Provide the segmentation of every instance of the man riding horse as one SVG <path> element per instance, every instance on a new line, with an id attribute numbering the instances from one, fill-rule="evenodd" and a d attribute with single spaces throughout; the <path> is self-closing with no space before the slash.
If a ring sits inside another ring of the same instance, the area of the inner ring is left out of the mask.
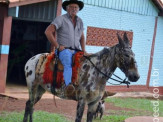
<path id="1" fill-rule="evenodd" d="M 67 0 L 62 3 L 62 6 L 65 11 L 67 11 L 67 13 L 61 16 L 56 17 L 52 23 L 48 26 L 45 32 L 46 35 L 48 39 L 55 48 L 59 55 L 59 58 L 64 67 L 64 71 L 63 74 L 66 87 L 65 89 L 65 93 L 72 91 L 69 94 L 73 93 L 75 89 L 72 83 L 71 84 L 72 74 L 72 58 L 73 56 L 76 52 L 76 50 L 80 50 L 80 46 L 85 55 L 87 55 L 86 51 L 85 50 L 85 39 L 83 31 L 83 23 L 81 19 L 77 15 L 78 11 L 82 10 L 84 6 L 84 4 L 82 1 L 74 0 Z M 54 87 L 56 86 L 51 86 Z"/>
<path id="2" fill-rule="evenodd" d="M 33 116 L 34 106 L 41 98 L 43 94 L 47 91 L 58 97 L 65 99 L 77 100 L 76 117 L 75 122 L 81 122 L 83 116 L 85 105 L 89 106 L 88 107 L 87 112 L 87 122 L 93 122 L 93 117 L 96 112 L 98 105 L 101 100 L 105 95 L 105 91 L 106 83 L 111 77 L 117 67 L 123 72 L 128 79 L 127 85 L 129 81 L 134 82 L 138 81 L 140 76 L 138 72 L 137 64 L 135 59 L 135 55 L 131 48 L 128 37 L 127 38 L 127 33 L 121 34 L 117 34 L 118 43 L 111 47 L 106 48 L 96 53 L 89 56 L 85 56 L 82 58 L 80 58 L 81 63 L 78 72 L 72 74 L 77 74 L 78 78 L 78 82 L 77 86 L 71 84 L 72 70 L 72 57 L 76 52 L 76 50 L 80 50 L 80 45 L 84 55 L 88 55 L 85 50 L 85 43 L 83 31 L 83 24 L 81 19 L 77 16 L 77 12 L 81 10 L 84 6 L 83 2 L 76 0 L 68 0 L 62 3 L 63 9 L 67 11 L 67 14 L 57 17 L 46 29 L 45 33 L 48 39 L 51 43 L 56 49 L 59 54 L 59 58 L 64 67 L 64 71 L 63 75 L 65 81 L 66 89 L 63 83 L 63 87 L 56 88 L 54 93 L 52 89 L 56 87 L 53 86 L 51 77 L 49 77 L 49 73 L 53 78 L 57 78 L 51 73 L 57 72 L 53 68 L 53 61 L 49 61 L 52 57 L 56 57 L 56 54 L 51 56 L 52 55 L 48 53 L 44 53 L 38 54 L 30 58 L 25 65 L 24 69 L 25 73 L 26 81 L 28 87 L 29 93 L 29 98 L 26 103 L 25 111 L 24 115 L 23 122 L 33 122 Z M 124 80 L 119 83 L 126 83 L 126 80 Z"/>
<path id="3" fill-rule="evenodd" d="M 51 77 L 43 77 L 47 74 L 53 75 L 51 72 L 54 66 L 50 63 L 48 64 L 51 54 L 45 53 L 38 54 L 30 58 L 25 65 L 24 69 L 25 71 L 26 82 L 28 87 L 29 93 L 29 99 L 27 100 L 25 110 L 23 122 L 28 122 L 28 118 L 32 122 L 33 118 L 34 105 L 40 100 L 43 94 L 47 91 L 61 98 L 66 99 L 76 100 L 78 102 L 77 106 L 75 122 L 81 122 L 85 106 L 88 105 L 87 114 L 87 122 L 92 122 L 93 116 L 96 112 L 98 105 L 101 100 L 105 96 L 105 92 L 106 82 L 110 79 L 116 68 L 119 68 L 125 75 L 128 78 L 127 85 L 129 81 L 137 82 L 140 76 L 138 72 L 137 64 L 135 59 L 135 55 L 132 50 L 126 33 L 125 32 L 123 38 L 121 38 L 118 33 L 117 37 L 119 43 L 111 47 L 106 48 L 96 53 L 86 57 L 81 58 L 82 62 L 79 69 L 78 73 L 76 73 L 78 76 L 78 86 L 75 86 L 75 94 L 68 95 L 68 96 L 64 94 L 64 87 L 58 88 L 55 89 L 55 93 L 52 92 L 52 83 L 47 81 L 52 81 Z M 126 80 L 124 80 L 120 83 L 126 83 Z M 46 67 L 50 68 L 47 71 Z"/>

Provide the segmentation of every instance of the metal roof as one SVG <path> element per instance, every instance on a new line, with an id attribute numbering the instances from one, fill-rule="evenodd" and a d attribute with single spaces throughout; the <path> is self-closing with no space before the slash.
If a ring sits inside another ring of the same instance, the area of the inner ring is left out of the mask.
<path id="1" fill-rule="evenodd" d="M 39 21 L 46 22 L 50 22 L 56 17 L 57 11 L 57 0 L 51 0 L 47 2 L 35 3 L 30 5 L 20 6 L 19 5 L 19 9 L 18 18 L 21 19 L 26 20 Z"/>
<path id="2" fill-rule="evenodd" d="M 7 3 L 9 3 L 9 7 L 14 7 L 24 5 L 35 3 L 43 2 L 47 1 L 51 1 L 49 0 L 0 0 L 0 2 Z M 159 10 L 163 10 L 163 0 L 152 0 L 159 9 Z"/>
<path id="3" fill-rule="evenodd" d="M 42 2 L 48 1 L 52 1 L 50 0 L 0 0 L 0 4 L 1 2 L 4 3 L 9 4 L 9 8 L 12 7 L 20 6 L 30 4 Z M 156 6 L 159 10 L 159 12 L 160 10 L 159 15 L 163 16 L 163 0 L 152 0 L 152 1 Z"/>

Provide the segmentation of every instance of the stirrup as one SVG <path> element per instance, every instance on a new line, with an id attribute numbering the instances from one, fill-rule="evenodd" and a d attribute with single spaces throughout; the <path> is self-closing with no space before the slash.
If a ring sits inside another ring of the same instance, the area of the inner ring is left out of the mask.
<path id="1" fill-rule="evenodd" d="M 57 93 L 55 91 L 55 87 L 53 86 L 51 86 L 51 93 L 53 94 Z"/>

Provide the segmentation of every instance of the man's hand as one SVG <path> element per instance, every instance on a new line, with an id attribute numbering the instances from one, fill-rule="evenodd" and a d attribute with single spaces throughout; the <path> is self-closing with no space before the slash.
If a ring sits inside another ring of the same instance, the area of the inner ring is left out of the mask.
<path id="1" fill-rule="evenodd" d="M 66 48 L 62 45 L 60 45 L 58 50 L 61 51 L 65 49 Z"/>
<path id="2" fill-rule="evenodd" d="M 84 51 L 84 56 L 89 56 L 93 54 L 90 53 L 86 53 L 88 52 Z"/>

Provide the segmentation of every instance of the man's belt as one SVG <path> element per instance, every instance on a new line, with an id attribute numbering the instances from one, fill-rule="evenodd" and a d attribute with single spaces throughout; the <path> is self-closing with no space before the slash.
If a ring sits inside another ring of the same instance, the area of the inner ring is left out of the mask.
<path id="1" fill-rule="evenodd" d="M 75 49 L 71 47 L 65 47 L 65 49 L 75 50 L 76 51 L 82 51 L 79 49 Z"/>

